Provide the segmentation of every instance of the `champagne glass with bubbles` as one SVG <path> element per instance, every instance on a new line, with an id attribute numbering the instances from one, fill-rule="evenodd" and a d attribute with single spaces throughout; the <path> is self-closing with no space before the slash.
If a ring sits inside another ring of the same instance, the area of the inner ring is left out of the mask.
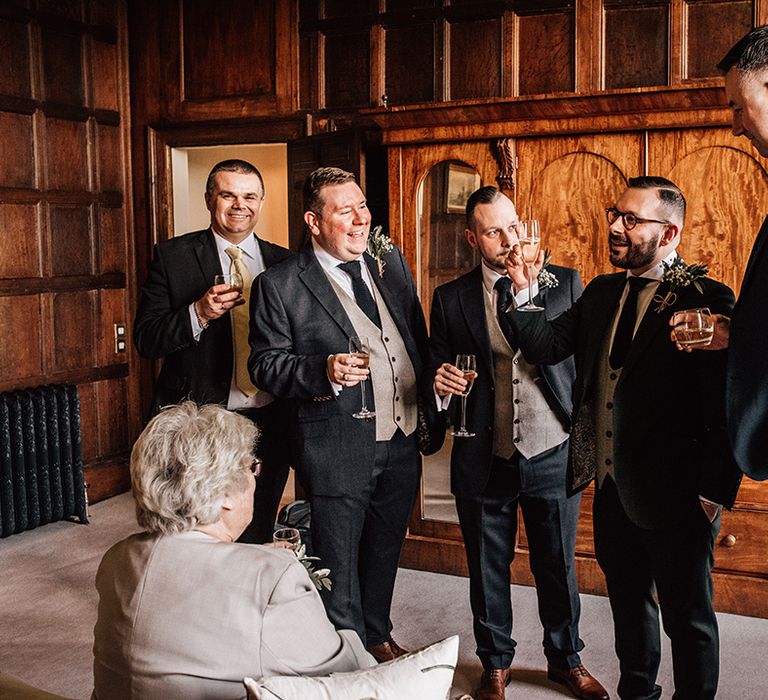
<path id="1" fill-rule="evenodd" d="M 518 311 L 531 312 L 538 312 L 543 311 L 543 307 L 538 306 L 533 302 L 532 287 L 533 283 L 532 274 L 533 267 L 538 256 L 541 242 L 539 220 L 529 220 L 521 223 L 519 230 L 519 242 L 524 262 L 527 268 L 529 284 L 528 289 L 528 301 L 524 304 L 518 307 Z"/>
<path id="2" fill-rule="evenodd" d="M 463 377 L 467 383 L 461 395 L 461 427 L 457 430 L 453 430 L 451 435 L 455 437 L 474 437 L 475 433 L 468 431 L 466 427 L 466 402 L 475 380 L 477 376 L 475 355 L 471 354 L 458 354 L 456 358 L 455 366 L 463 373 Z"/>
<path id="3" fill-rule="evenodd" d="M 361 367 L 368 368 L 370 360 L 370 353 L 368 340 L 364 337 L 352 336 L 349 342 L 349 353 L 359 361 Z M 353 414 L 353 417 L 359 419 L 369 419 L 375 416 L 375 412 L 371 411 L 367 408 L 366 393 L 365 386 L 368 380 L 364 380 L 360 382 L 362 398 L 362 405 L 361 410 Z"/>

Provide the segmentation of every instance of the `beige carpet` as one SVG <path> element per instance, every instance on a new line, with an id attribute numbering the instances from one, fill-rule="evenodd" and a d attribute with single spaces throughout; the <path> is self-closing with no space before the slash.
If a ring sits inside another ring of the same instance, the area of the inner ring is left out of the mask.
<path id="1" fill-rule="evenodd" d="M 44 689 L 75 698 L 88 698 L 91 688 L 91 648 L 96 602 L 93 580 L 100 558 L 110 545 L 136 529 L 131 498 L 126 494 L 91 507 L 92 525 L 58 523 L 0 540 L 0 670 Z M 461 637 L 459 666 L 455 678 L 453 695 L 471 691 L 481 669 L 474 653 L 466 579 L 407 570 L 400 570 L 393 611 L 396 639 L 410 649 L 456 633 Z M 721 700 L 761 700 L 768 697 L 768 664 L 764 661 L 768 647 L 768 621 L 723 614 L 719 616 L 721 627 Z M 562 688 L 546 680 L 535 594 L 532 588 L 513 586 L 511 590 L 515 612 L 515 634 L 518 644 L 512 683 L 506 697 L 524 700 L 554 700 L 570 697 Z M 619 671 L 612 650 L 613 638 L 606 598 L 584 595 L 581 631 L 586 647 L 581 657 L 589 669 L 614 693 Z M 665 691 L 664 698 L 672 698 L 670 655 L 667 644 L 659 680 Z"/>

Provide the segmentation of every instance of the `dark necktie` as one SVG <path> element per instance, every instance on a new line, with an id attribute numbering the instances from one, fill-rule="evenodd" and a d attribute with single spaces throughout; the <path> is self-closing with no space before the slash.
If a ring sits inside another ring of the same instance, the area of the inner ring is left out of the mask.
<path id="1" fill-rule="evenodd" d="M 358 306 L 377 327 L 381 328 L 381 323 L 376 303 L 368 287 L 362 278 L 359 259 L 339 264 L 338 267 L 350 276 L 355 300 Z"/>
<path id="2" fill-rule="evenodd" d="M 499 325 L 502 332 L 513 351 L 517 349 L 516 333 L 514 328 L 508 318 L 506 311 L 513 302 L 513 297 L 511 291 L 511 280 L 506 276 L 502 276 L 496 282 L 494 287 L 497 292 L 497 316 Z"/>
<path id="3" fill-rule="evenodd" d="M 616 329 L 609 357 L 610 366 L 613 370 L 623 367 L 632 342 L 637 318 L 637 304 L 639 292 L 648 282 L 653 281 L 648 278 L 629 276 L 628 280 L 629 288 Z"/>

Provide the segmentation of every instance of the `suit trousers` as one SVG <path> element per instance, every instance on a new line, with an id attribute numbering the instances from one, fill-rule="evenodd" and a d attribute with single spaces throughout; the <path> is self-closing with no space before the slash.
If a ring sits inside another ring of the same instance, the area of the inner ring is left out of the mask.
<path id="1" fill-rule="evenodd" d="M 477 653 L 485 669 L 508 668 L 514 656 L 516 643 L 512 636 L 513 616 L 510 592 L 510 565 L 514 559 L 519 507 L 523 516 L 530 554 L 530 567 L 535 579 L 539 615 L 543 628 L 544 652 L 549 665 L 565 670 L 580 663 L 579 652 L 585 647 L 579 636 L 580 601 L 574 561 L 577 523 L 581 496 L 566 497 L 564 470 L 568 447 L 568 441 L 529 460 L 516 453 L 510 460 L 494 457 L 488 484 L 481 496 L 468 498 L 456 496 L 456 504 L 465 545 L 470 578 L 470 596 Z"/>
<path id="2" fill-rule="evenodd" d="M 620 665 L 619 697 L 623 700 L 654 700 L 661 697 L 661 687 L 656 684 L 661 652 L 659 620 L 659 606 L 661 610 L 664 630 L 671 641 L 675 689 L 673 700 L 706 700 L 715 698 L 719 673 L 719 639 L 717 622 L 712 603 L 713 587 L 711 572 L 714 561 L 714 541 L 720 527 L 720 515 L 710 524 L 698 502 L 681 504 L 681 510 L 690 510 L 675 526 L 658 530 L 643 529 L 635 525 L 625 514 L 614 480 L 608 476 L 596 492 L 594 504 L 594 534 L 597 560 L 605 575 L 614 622 L 615 646 Z"/>
<path id="3" fill-rule="evenodd" d="M 263 460 L 262 472 L 258 479 L 254 495 L 254 506 L 253 519 L 239 538 L 237 542 L 262 544 L 271 542 L 278 510 L 289 472 L 289 458 L 285 437 L 285 425 L 279 403 L 274 401 L 262 407 L 243 409 L 238 412 L 253 421 L 258 427 L 260 434 L 256 450 L 257 455 Z"/>
<path id="4" fill-rule="evenodd" d="M 379 644 L 389 638 L 392 626 L 389 616 L 398 564 L 408 521 L 419 483 L 420 463 L 416 433 L 406 437 L 399 429 L 390 440 L 376 443 L 375 462 L 370 481 L 361 493 L 347 496 L 311 496 L 312 516 L 311 525 L 314 554 L 321 558 L 317 566 L 329 568 L 333 590 L 320 592 L 329 617 L 337 629 L 351 629 L 356 631 L 367 646 Z"/>

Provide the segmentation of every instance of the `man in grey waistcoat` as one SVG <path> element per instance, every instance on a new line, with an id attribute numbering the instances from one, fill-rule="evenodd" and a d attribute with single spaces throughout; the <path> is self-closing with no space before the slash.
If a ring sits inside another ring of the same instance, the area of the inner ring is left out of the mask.
<path id="1" fill-rule="evenodd" d="M 285 439 L 296 445 L 296 470 L 310 497 L 312 541 L 321 566 L 331 568 L 332 591 L 322 591 L 328 614 L 337 628 L 355 629 L 377 661 L 390 660 L 406 652 L 392 639 L 389 615 L 398 561 L 419 478 L 420 462 L 417 435 L 417 384 L 428 356 L 426 327 L 413 278 L 401 252 L 396 247 L 382 257 L 383 266 L 366 252 L 371 220 L 364 195 L 352 174 L 336 168 L 320 168 L 309 175 L 304 188 L 305 219 L 311 238 L 296 257 L 258 277 L 251 300 L 251 354 L 249 366 L 254 382 L 287 402 L 291 413 Z M 370 343 L 370 370 L 348 351 L 352 336 L 365 336 Z M 361 407 L 361 381 L 367 381 L 368 408 L 376 413 L 373 419 L 355 418 Z"/>
<path id="2" fill-rule="evenodd" d="M 515 553 L 518 506 L 524 519 L 530 551 L 530 566 L 536 582 L 540 617 L 544 630 L 543 644 L 550 678 L 567 686 L 577 698 L 608 698 L 606 691 L 585 669 L 578 654 L 584 648 L 578 629 L 580 606 L 574 559 L 580 496 L 566 496 L 566 475 L 574 367 L 572 356 L 555 365 L 538 367 L 527 363 L 517 348 L 516 338 L 504 312 L 528 299 L 528 280 L 521 271 L 513 279 L 507 274 L 506 258 L 517 253 L 519 221 L 514 204 L 495 187 L 485 186 L 473 193 L 468 200 L 466 238 L 482 257 L 482 263 L 466 275 L 435 290 L 431 314 L 430 361 L 435 374 L 434 387 L 441 408 L 446 409 L 451 397 L 459 395 L 466 386 L 462 373 L 453 365 L 456 354 L 475 354 L 478 374 L 467 400 L 467 428 L 475 437 L 454 437 L 451 459 L 451 488 L 454 495 L 466 549 L 477 652 L 484 669 L 476 698 L 483 700 L 502 700 L 515 651 L 509 569 Z M 549 319 L 567 310 L 582 293 L 582 283 L 576 270 L 552 265 L 530 291 Z"/>

